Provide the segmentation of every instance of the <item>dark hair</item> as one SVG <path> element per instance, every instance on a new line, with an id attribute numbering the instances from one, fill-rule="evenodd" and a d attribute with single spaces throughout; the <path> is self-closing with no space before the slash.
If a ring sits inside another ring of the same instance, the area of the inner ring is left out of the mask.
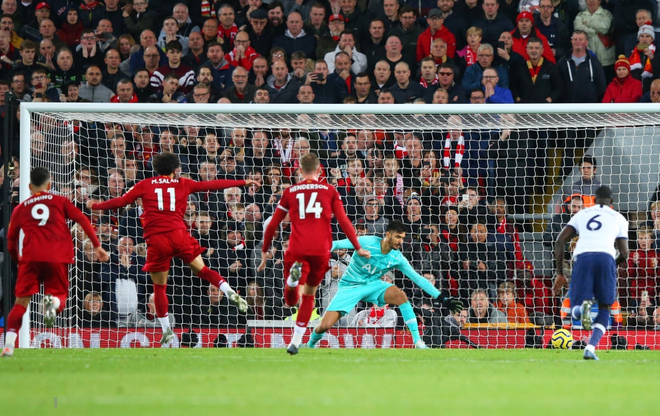
<path id="1" fill-rule="evenodd" d="M 406 13 L 413 12 L 414 16 L 418 16 L 418 10 L 408 5 L 403 5 L 399 10 L 399 16 L 402 14 Z"/>
<path id="2" fill-rule="evenodd" d="M 537 37 L 530 37 L 527 43 L 540 43 L 542 47 L 543 46 L 543 42 Z"/>
<path id="3" fill-rule="evenodd" d="M 152 165 L 155 171 L 160 175 L 166 176 L 172 174 L 180 166 L 180 162 L 178 156 L 173 153 L 162 153 L 153 157 Z"/>
<path id="4" fill-rule="evenodd" d="M 41 167 L 37 167 L 31 170 L 30 177 L 30 183 L 36 187 L 40 187 L 47 183 L 50 179 L 50 174 L 47 168 Z"/>
<path id="5" fill-rule="evenodd" d="M 595 169 L 597 166 L 597 161 L 595 157 L 591 155 L 585 155 L 582 160 L 580 165 L 582 166 L 585 162 L 588 163 L 590 163 Z"/>
<path id="6" fill-rule="evenodd" d="M 386 229 L 386 232 L 390 232 L 397 233 L 406 232 L 406 228 L 404 224 L 399 220 L 394 220 L 390 221 Z"/>
<path id="7" fill-rule="evenodd" d="M 607 186 L 603 185 L 598 188 L 595 193 L 595 197 L 599 200 L 606 199 L 612 200 L 612 193 L 611 189 Z"/>
<path id="8" fill-rule="evenodd" d="M 181 52 L 182 52 L 182 43 L 177 40 L 172 40 L 166 44 L 166 51 L 175 50 Z"/>

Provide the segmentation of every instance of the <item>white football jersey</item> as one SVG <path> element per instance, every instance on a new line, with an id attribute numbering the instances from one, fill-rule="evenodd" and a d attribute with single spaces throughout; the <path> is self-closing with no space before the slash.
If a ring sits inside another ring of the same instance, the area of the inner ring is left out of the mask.
<path id="1" fill-rule="evenodd" d="M 616 258 L 616 251 L 614 245 L 616 239 L 621 238 L 628 238 L 628 221 L 618 212 L 607 206 L 600 205 L 597 205 L 581 210 L 572 217 L 568 224 L 574 228 L 579 236 L 574 252 L 574 256 L 587 252 L 600 252 L 609 253 L 612 257 Z"/>

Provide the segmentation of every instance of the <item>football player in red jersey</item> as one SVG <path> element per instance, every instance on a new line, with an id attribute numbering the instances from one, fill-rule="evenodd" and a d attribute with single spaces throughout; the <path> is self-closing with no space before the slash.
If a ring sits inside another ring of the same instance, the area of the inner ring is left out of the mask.
<path id="1" fill-rule="evenodd" d="M 258 271 L 262 271 L 265 267 L 269 248 L 275 233 L 280 223 L 288 212 L 292 230 L 287 251 L 284 257 L 284 268 L 286 276 L 285 303 L 292 308 L 299 300 L 298 284 L 303 284 L 302 299 L 298 312 L 292 340 L 287 349 L 288 354 L 296 355 L 314 308 L 316 290 L 329 267 L 330 251 L 332 244 L 331 218 L 333 214 L 344 232 L 355 248 L 360 256 L 370 258 L 370 252 L 361 248 L 354 229 L 346 214 L 337 190 L 332 185 L 318 181 L 321 168 L 317 154 L 310 153 L 300 158 L 300 165 L 302 180 L 284 191 L 276 210 L 265 231 L 261 260 Z"/>
<path id="2" fill-rule="evenodd" d="M 43 302 L 44 324 L 51 328 L 54 324 L 56 315 L 64 309 L 69 290 L 68 265 L 74 262 L 74 249 L 70 231 L 65 221 L 72 220 L 80 224 L 95 247 L 95 254 L 102 263 L 109 259 L 109 255 L 102 247 L 88 218 L 66 198 L 49 192 L 51 187 L 50 174 L 47 169 L 39 167 L 31 170 L 29 187 L 32 195 L 16 207 L 12 215 L 8 231 L 8 249 L 12 258 L 18 265 L 18 276 L 15 288 L 15 304 L 7 318 L 8 330 L 3 350 L 0 356 L 9 357 L 13 355 L 17 334 L 22 325 L 22 320 L 32 296 L 39 292 L 40 286 L 43 282 L 45 295 Z M 24 234 L 22 249 L 19 249 L 19 236 L 21 229 Z"/>
<path id="3" fill-rule="evenodd" d="M 161 344 L 168 344 L 175 336 L 170 327 L 168 316 L 167 280 L 172 258 L 178 257 L 199 277 L 221 289 L 232 304 L 236 305 L 241 312 L 247 312 L 247 304 L 216 271 L 210 270 L 204 263 L 201 254 L 205 250 L 189 233 L 183 220 L 187 205 L 188 195 L 195 192 L 217 190 L 239 186 L 251 186 L 257 182 L 250 180 L 216 180 L 200 182 L 184 178 L 176 177 L 175 172 L 180 166 L 179 157 L 172 153 L 162 153 L 154 157 L 152 166 L 159 176 L 142 180 L 120 197 L 101 202 L 97 201 L 88 201 L 87 207 L 94 210 L 111 210 L 128 205 L 141 198 L 144 211 L 144 236 L 147 243 L 147 259 L 143 270 L 149 272 L 153 283 L 156 312 L 163 331 Z"/>

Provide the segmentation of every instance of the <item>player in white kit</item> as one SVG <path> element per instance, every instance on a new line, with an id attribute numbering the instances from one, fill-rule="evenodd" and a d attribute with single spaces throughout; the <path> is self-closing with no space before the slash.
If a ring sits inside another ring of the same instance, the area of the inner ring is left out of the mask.
<path id="1" fill-rule="evenodd" d="M 574 265 L 569 290 L 573 318 L 580 320 L 585 331 L 593 329 L 591 337 L 584 353 L 584 360 L 599 360 L 594 349 L 605 333 L 610 315 L 610 307 L 617 297 L 616 283 L 617 279 L 616 265 L 627 261 L 629 253 L 628 244 L 628 222 L 621 214 L 610 207 L 613 201 L 610 187 L 602 186 L 596 190 L 594 206 L 582 210 L 573 216 L 560 234 L 555 245 L 556 275 L 553 291 L 558 294 L 567 282 L 563 269 L 564 249 L 567 242 L 577 235 L 580 235 L 574 251 Z M 598 303 L 598 313 L 593 323 L 590 312 L 594 298 Z"/>

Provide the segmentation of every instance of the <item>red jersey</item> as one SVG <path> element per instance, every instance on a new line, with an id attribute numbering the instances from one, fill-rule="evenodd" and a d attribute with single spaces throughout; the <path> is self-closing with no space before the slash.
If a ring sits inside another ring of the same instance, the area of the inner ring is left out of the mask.
<path id="1" fill-rule="evenodd" d="M 169 232 L 178 229 L 184 230 L 188 229 L 183 220 L 187 205 L 188 195 L 196 192 L 217 190 L 245 185 L 245 180 L 219 180 L 200 182 L 184 178 L 171 178 L 167 176 L 158 176 L 140 181 L 130 189 L 122 196 L 94 204 L 92 208 L 96 210 L 110 210 L 126 206 L 141 198 L 144 212 L 144 237 L 147 238 L 152 235 Z"/>
<path id="2" fill-rule="evenodd" d="M 354 228 L 348 219 L 338 192 L 332 185 L 314 180 L 305 180 L 286 189 L 283 193 L 276 211 L 266 231 L 264 238 L 263 253 L 268 250 L 276 228 L 288 212 L 292 230 L 288 250 L 293 253 L 299 253 L 307 255 L 326 255 L 332 247 L 332 235 L 331 222 L 333 213 L 344 232 L 356 248 L 360 248 Z"/>
<path id="3" fill-rule="evenodd" d="M 93 243 L 94 247 L 99 247 L 100 243 L 88 218 L 66 198 L 46 192 L 40 192 L 25 200 L 14 209 L 8 231 L 8 248 L 13 260 L 21 262 L 38 262 L 73 263 L 75 255 L 71 233 L 67 224 L 67 220 L 72 220 L 80 224 Z M 21 253 L 19 253 L 18 242 L 21 229 L 25 233 Z"/>

